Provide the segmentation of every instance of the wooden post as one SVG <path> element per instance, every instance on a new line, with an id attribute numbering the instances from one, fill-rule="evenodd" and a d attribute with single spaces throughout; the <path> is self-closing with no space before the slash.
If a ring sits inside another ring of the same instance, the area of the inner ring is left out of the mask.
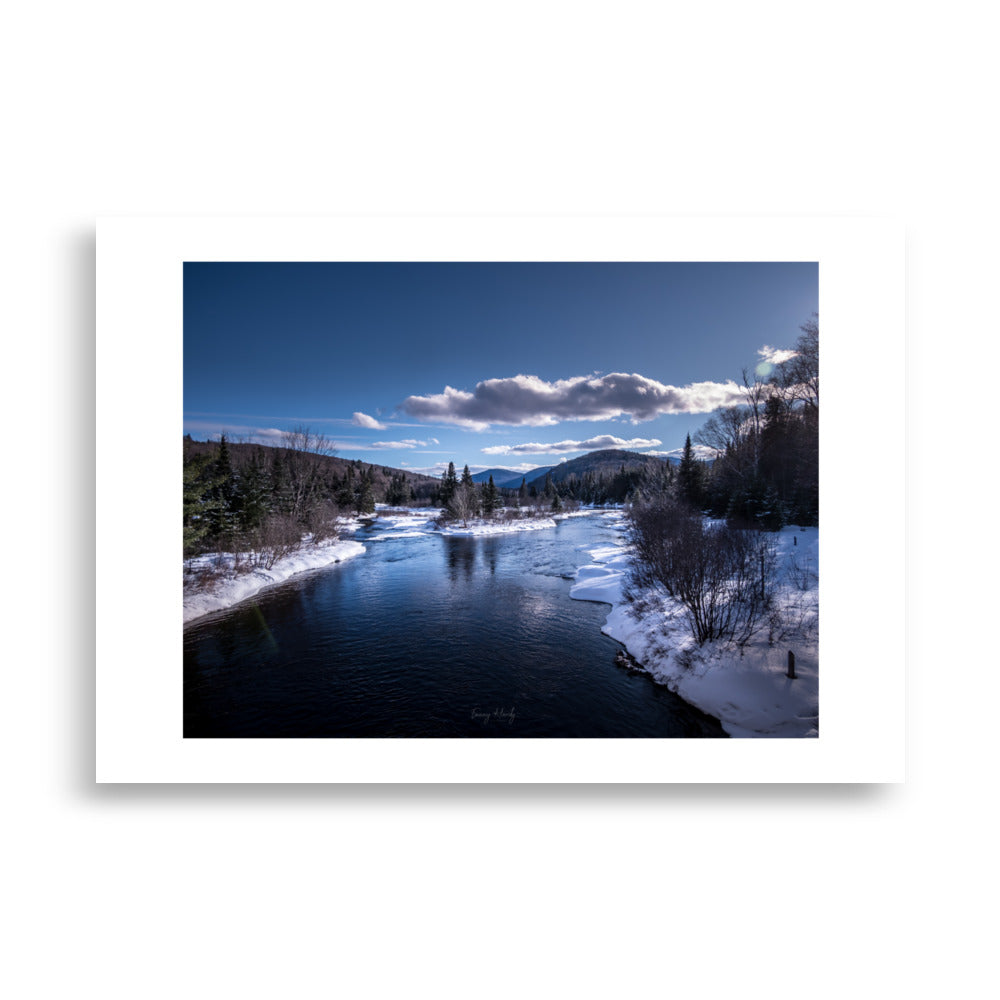
<path id="1" fill-rule="evenodd" d="M 787 677 L 794 679 L 796 678 L 795 667 L 795 657 L 793 652 L 789 649 L 788 655 Z"/>

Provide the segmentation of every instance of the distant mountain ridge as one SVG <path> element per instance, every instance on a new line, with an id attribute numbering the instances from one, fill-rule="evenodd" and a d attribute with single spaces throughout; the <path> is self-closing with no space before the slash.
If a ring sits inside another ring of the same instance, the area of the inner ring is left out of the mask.
<path id="1" fill-rule="evenodd" d="M 674 456 L 666 457 L 648 455 L 620 449 L 605 449 L 587 453 L 574 459 L 551 466 L 545 466 L 519 473 L 499 468 L 488 469 L 473 475 L 473 480 L 478 483 L 487 482 L 492 474 L 495 485 L 500 488 L 519 489 L 523 478 L 529 488 L 533 485 L 540 490 L 544 485 L 546 473 L 551 473 L 553 482 L 561 482 L 575 475 L 581 479 L 588 474 L 598 477 L 602 475 L 614 475 L 624 467 L 627 472 L 638 469 L 657 470 L 668 464 L 676 465 L 680 460 Z"/>
<path id="2" fill-rule="evenodd" d="M 526 478 L 528 482 L 539 476 L 544 476 L 546 472 L 555 467 L 541 467 L 523 472 L 516 472 L 510 469 L 492 468 L 472 475 L 473 482 L 486 483 L 492 475 L 494 481 L 494 485 L 500 488 L 516 489 L 520 487 L 522 480 Z"/>
<path id="3" fill-rule="evenodd" d="M 582 479 L 587 475 L 598 477 L 605 475 L 613 475 L 623 468 L 627 471 L 641 470 L 658 471 L 668 464 L 668 460 L 660 457 L 619 449 L 607 449 L 587 453 L 579 457 L 539 471 L 529 473 L 527 479 L 528 486 L 535 485 L 537 489 L 543 487 L 546 472 L 551 471 L 552 479 L 555 483 L 563 482 L 574 475 Z"/>

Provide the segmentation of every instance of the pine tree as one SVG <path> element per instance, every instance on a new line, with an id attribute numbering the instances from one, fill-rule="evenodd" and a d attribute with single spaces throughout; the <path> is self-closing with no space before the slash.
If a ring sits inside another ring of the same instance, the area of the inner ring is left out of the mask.
<path id="1" fill-rule="evenodd" d="M 238 524 L 241 531 L 252 531 L 262 525 L 270 507 L 270 495 L 269 484 L 262 454 L 259 450 L 244 471 L 239 481 L 236 502 L 236 512 Z"/>
<path id="2" fill-rule="evenodd" d="M 492 474 L 487 482 L 484 486 L 482 497 L 482 505 L 484 517 L 490 518 L 501 506 L 501 500 L 499 492 L 494 482 Z"/>
<path id="3" fill-rule="evenodd" d="M 375 502 L 373 480 L 373 471 L 370 466 L 368 471 L 361 476 L 357 491 L 355 505 L 355 509 L 358 514 L 371 513 L 375 511 Z"/>
<path id="4" fill-rule="evenodd" d="M 209 521 L 209 535 L 218 536 L 232 531 L 235 526 L 234 500 L 236 489 L 236 483 L 229 449 L 225 434 L 220 437 L 219 451 L 214 463 L 213 475 L 215 483 L 212 489 L 212 510 L 207 516 Z"/>
<path id="5" fill-rule="evenodd" d="M 449 462 L 448 469 L 442 480 L 442 484 L 439 491 L 439 502 L 442 507 L 448 507 L 455 493 L 458 483 L 453 462 Z"/>
<path id="6" fill-rule="evenodd" d="M 350 510 L 354 508 L 355 495 L 354 490 L 354 466 L 348 465 L 346 469 L 338 491 L 336 497 L 338 506 L 344 510 Z"/>
<path id="7" fill-rule="evenodd" d="M 218 484 L 209 473 L 210 458 L 206 454 L 191 457 L 185 456 L 183 472 L 183 548 L 185 557 L 196 554 L 202 544 L 209 536 L 217 503 L 213 495 Z"/>
<path id="8" fill-rule="evenodd" d="M 694 455 L 690 434 L 687 434 L 677 478 L 680 495 L 693 505 L 699 505 L 701 498 L 701 467 Z"/>

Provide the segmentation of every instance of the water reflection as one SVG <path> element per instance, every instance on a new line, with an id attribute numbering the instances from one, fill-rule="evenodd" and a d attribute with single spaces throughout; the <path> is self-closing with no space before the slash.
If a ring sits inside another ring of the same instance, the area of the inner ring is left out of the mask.
<path id="1" fill-rule="evenodd" d="M 458 581 L 461 572 L 467 580 L 471 579 L 475 562 L 476 549 L 475 539 L 461 536 L 448 536 L 442 539 L 445 543 L 450 577 L 453 583 Z"/>

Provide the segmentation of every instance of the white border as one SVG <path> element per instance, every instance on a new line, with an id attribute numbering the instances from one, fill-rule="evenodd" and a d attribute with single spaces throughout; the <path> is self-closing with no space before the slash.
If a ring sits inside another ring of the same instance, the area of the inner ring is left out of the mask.
<path id="1" fill-rule="evenodd" d="M 904 246 L 902 226 L 889 220 L 824 218 L 405 216 L 325 218 L 110 218 L 98 223 L 97 478 L 97 782 L 596 782 L 898 782 L 905 776 L 904 667 Z M 302 261 L 349 260 L 526 260 L 819 261 L 824 406 L 821 439 L 822 564 L 819 740 L 463 740 L 459 748 L 450 740 L 183 740 L 182 735 L 182 638 L 179 577 L 180 527 L 178 514 L 182 400 L 182 263 L 186 260 Z"/>

